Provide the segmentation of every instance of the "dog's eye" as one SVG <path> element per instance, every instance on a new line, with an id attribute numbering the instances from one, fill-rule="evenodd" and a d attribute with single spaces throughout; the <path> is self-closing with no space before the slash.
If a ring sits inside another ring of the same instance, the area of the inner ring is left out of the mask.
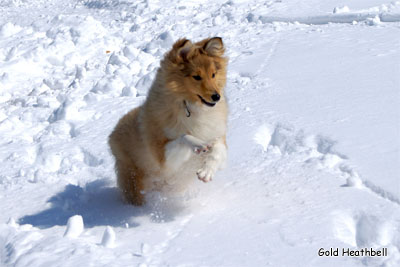
<path id="1" fill-rule="evenodd" d="M 215 73 L 213 73 L 212 76 L 212 78 L 215 78 Z"/>
<path id="2" fill-rule="evenodd" d="M 199 81 L 202 80 L 201 76 L 197 75 L 193 76 L 192 76 L 195 80 Z"/>

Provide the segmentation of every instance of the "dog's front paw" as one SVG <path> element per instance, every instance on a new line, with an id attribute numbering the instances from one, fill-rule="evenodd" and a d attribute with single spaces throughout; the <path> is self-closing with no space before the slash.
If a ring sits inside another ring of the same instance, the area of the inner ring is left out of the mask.
<path id="1" fill-rule="evenodd" d="M 196 173 L 198 177 L 198 179 L 206 183 L 207 182 L 212 181 L 212 179 L 214 175 L 214 169 L 209 167 L 209 166 L 206 165 L 202 167 L 204 168 L 199 169 Z"/>

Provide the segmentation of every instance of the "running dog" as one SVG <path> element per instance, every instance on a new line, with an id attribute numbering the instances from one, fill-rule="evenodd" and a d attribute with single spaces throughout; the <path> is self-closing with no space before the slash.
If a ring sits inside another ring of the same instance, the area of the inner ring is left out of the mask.
<path id="1" fill-rule="evenodd" d="M 109 144 L 115 159 L 115 165 L 118 185 L 129 203 L 139 206 L 145 204 L 145 194 L 153 190 L 158 190 L 166 185 L 173 187 L 180 188 L 196 177 L 204 182 L 211 181 L 216 171 L 225 163 L 227 152 L 226 136 L 228 108 L 224 92 L 226 81 L 227 59 L 224 55 L 225 48 L 221 38 L 213 37 L 194 43 L 186 39 L 177 40 L 171 50 L 165 54 L 144 104 L 132 110 L 121 118 L 114 130 L 109 137 Z"/>

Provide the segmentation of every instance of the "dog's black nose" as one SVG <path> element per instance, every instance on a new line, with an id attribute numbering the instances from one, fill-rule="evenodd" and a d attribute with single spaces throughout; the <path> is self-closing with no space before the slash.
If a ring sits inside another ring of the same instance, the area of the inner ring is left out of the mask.
<path id="1" fill-rule="evenodd" d="M 220 100 L 220 95 L 217 93 L 216 93 L 211 96 L 211 97 L 214 102 L 216 102 Z"/>

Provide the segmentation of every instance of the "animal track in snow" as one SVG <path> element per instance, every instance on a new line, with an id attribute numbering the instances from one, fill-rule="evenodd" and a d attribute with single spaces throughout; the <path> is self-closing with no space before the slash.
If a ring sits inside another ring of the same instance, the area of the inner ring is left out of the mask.
<path id="1" fill-rule="evenodd" d="M 99 158 L 93 155 L 93 154 L 86 150 L 82 150 L 82 151 L 84 155 L 84 163 L 91 167 L 96 167 L 102 164 L 103 163 L 103 159 L 99 159 Z"/>
<path id="2" fill-rule="evenodd" d="M 390 261 L 392 257 L 397 257 L 399 249 L 398 238 L 399 238 L 397 228 L 394 222 L 374 215 L 367 214 L 363 212 L 356 214 L 350 214 L 349 212 L 339 211 L 335 211 L 332 213 L 333 219 L 333 234 L 337 239 L 351 247 L 364 248 L 379 248 L 384 247 L 389 248 L 389 259 L 383 259 L 384 261 L 388 260 Z"/>
<path id="3" fill-rule="evenodd" d="M 394 203 L 400 204 L 400 200 L 388 192 L 369 181 L 362 180 L 357 171 L 349 165 L 347 157 L 338 152 L 334 148 L 335 142 L 329 138 L 316 135 L 307 135 L 302 131 L 297 131 L 291 126 L 280 124 L 279 123 L 274 126 L 268 125 L 261 125 L 254 136 L 254 142 L 261 146 L 263 151 L 270 154 L 291 155 L 295 155 L 306 164 L 314 165 L 315 167 L 332 171 L 339 174 L 342 177 L 346 179 L 346 186 L 360 188 L 367 188 L 373 193 Z"/>
<path id="4" fill-rule="evenodd" d="M 317 165 L 321 168 L 325 168 L 334 169 L 338 166 L 346 166 L 342 163 L 346 160 L 346 157 L 340 154 L 333 149 L 335 142 L 325 137 L 311 135 L 307 135 L 302 131 L 297 131 L 291 126 L 280 124 L 274 126 L 262 125 L 258 130 L 254 136 L 254 141 L 258 144 L 262 146 L 263 150 L 268 153 L 278 153 L 283 155 L 288 154 L 293 154 L 297 153 L 303 155 L 304 162 L 309 163 L 313 163 Z"/>

